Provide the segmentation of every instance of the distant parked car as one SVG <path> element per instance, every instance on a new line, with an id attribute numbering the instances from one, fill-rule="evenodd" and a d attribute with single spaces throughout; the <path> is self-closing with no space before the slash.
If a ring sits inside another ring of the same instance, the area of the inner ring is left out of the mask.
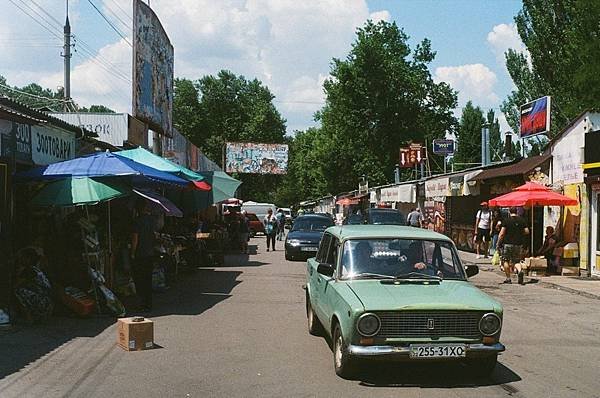
<path id="1" fill-rule="evenodd" d="M 262 221 L 258 219 L 257 215 L 253 213 L 246 213 L 246 215 L 249 221 L 250 236 L 254 236 L 258 233 L 259 233 L 265 234 L 264 225 Z"/>
<path id="2" fill-rule="evenodd" d="M 453 241 L 441 234 L 421 229 L 398 226 L 355 225 L 331 227 L 325 231 L 315 258 L 308 258 L 306 280 L 306 309 L 308 320 L 308 329 L 311 334 L 325 334 L 331 337 L 335 372 L 342 377 L 351 377 L 359 368 L 359 359 L 369 360 L 380 359 L 422 362 L 431 361 L 464 362 L 469 365 L 471 374 L 487 375 L 495 369 L 498 354 L 506 349 L 500 342 L 503 308 L 499 302 L 478 289 L 466 279 L 479 273 L 476 265 L 463 267 Z"/>
<path id="3" fill-rule="evenodd" d="M 314 257 L 317 251 L 322 235 L 326 228 L 334 225 L 333 220 L 328 216 L 312 214 L 296 217 L 292 228 L 286 237 L 285 246 L 285 259 L 292 261 L 299 259 L 305 260 L 310 257 Z"/>
<path id="4" fill-rule="evenodd" d="M 406 217 L 399 211 L 394 209 L 384 208 L 371 208 L 366 210 L 364 214 L 353 214 L 348 216 L 343 223 L 345 225 L 358 225 L 362 224 L 383 225 L 399 225 L 403 226 L 406 225 Z"/>

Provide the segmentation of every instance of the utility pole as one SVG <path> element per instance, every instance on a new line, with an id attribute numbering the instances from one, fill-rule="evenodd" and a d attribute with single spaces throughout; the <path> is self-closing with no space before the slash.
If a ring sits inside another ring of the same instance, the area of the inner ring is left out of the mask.
<path id="1" fill-rule="evenodd" d="M 64 106 L 64 110 L 69 111 L 68 104 L 71 98 L 70 93 L 70 60 L 72 55 L 71 52 L 71 29 L 69 21 L 68 12 L 68 0 L 66 0 L 66 19 L 64 27 L 64 45 L 63 49 L 64 65 Z"/>
<path id="2" fill-rule="evenodd" d="M 481 134 L 481 161 L 483 167 L 491 163 L 490 160 L 490 147 L 489 143 L 490 139 L 490 133 L 489 131 L 490 127 L 490 123 L 487 122 L 482 125 Z"/>

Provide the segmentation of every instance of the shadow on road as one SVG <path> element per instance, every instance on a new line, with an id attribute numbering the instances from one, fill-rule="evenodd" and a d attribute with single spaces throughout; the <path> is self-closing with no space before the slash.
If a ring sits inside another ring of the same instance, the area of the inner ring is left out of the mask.
<path id="1" fill-rule="evenodd" d="M 366 372 L 356 378 L 361 386 L 372 387 L 408 387 L 431 388 L 457 388 L 489 386 L 500 385 L 512 388 L 506 384 L 520 381 L 521 377 L 504 365 L 499 362 L 491 376 L 485 378 L 473 376 L 465 364 L 457 363 L 448 364 L 440 363 L 368 363 L 368 366 L 363 365 Z"/>
<path id="2" fill-rule="evenodd" d="M 18 325 L 9 330 L 0 330 L 0 380 L 28 366 L 38 360 L 44 361 L 48 359 L 53 351 L 68 343 L 73 339 L 83 337 L 95 337 L 116 322 L 115 318 L 107 315 L 83 318 L 60 316 L 54 316 L 43 323 L 34 325 Z M 150 318 L 169 315 L 198 315 L 230 297 L 232 289 L 242 281 L 237 280 L 242 272 L 209 268 L 202 268 L 192 273 L 183 273 L 178 276 L 171 288 L 162 293 L 155 293 L 153 297 L 153 311 L 141 315 Z M 128 310 L 137 301 L 132 298 L 123 300 Z M 140 315 L 134 311 L 129 311 L 127 316 Z M 232 259 L 227 256 L 225 264 L 232 264 Z"/>

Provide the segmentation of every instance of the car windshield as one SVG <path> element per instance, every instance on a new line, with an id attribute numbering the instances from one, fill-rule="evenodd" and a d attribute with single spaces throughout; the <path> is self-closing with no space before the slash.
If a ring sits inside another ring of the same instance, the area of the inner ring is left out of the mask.
<path id="1" fill-rule="evenodd" d="M 307 217 L 305 218 L 298 218 L 294 223 L 292 230 L 295 231 L 323 231 L 327 228 L 334 225 L 332 221 L 325 218 L 317 217 Z"/>
<path id="2" fill-rule="evenodd" d="M 356 225 L 363 224 L 363 216 L 358 214 L 353 214 L 347 217 L 346 224 L 351 225 Z"/>
<path id="3" fill-rule="evenodd" d="M 465 278 L 460 261 L 452 244 L 448 242 L 432 240 L 394 239 L 358 239 L 346 241 L 343 246 L 341 279 L 375 278 L 390 278 L 407 279 L 424 278 L 465 280 Z"/>
<path id="4" fill-rule="evenodd" d="M 403 216 L 400 212 L 394 211 L 371 211 L 370 214 L 370 224 L 391 225 L 405 225 L 405 221 Z"/>

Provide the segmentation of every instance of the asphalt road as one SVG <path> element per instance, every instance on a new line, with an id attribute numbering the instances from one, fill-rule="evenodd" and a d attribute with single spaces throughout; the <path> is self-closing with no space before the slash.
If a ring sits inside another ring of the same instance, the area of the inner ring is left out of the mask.
<path id="1" fill-rule="evenodd" d="M 112 319 L 59 319 L 34 328 L 24 328 L 0 335 L 0 397 L 53 397 L 57 396 L 92 397 L 348 397 L 357 396 L 449 397 L 589 397 L 600 396 L 600 343 L 600 301 L 538 285 L 500 285 L 502 277 L 492 272 L 482 272 L 471 281 L 500 300 L 506 308 L 502 342 L 508 346 L 491 378 L 479 379 L 469 376 L 467 368 L 459 365 L 435 366 L 428 364 L 392 365 L 370 364 L 358 380 L 344 380 L 334 374 L 330 347 L 325 339 L 309 335 L 306 328 L 303 290 L 305 266 L 302 262 L 285 262 L 282 251 L 265 253 L 263 239 L 257 238 L 251 242 L 258 247 L 258 253 L 250 256 L 231 256 L 224 267 L 202 269 L 194 274 L 182 276 L 174 288 L 157 296 L 154 314 L 156 349 L 140 352 L 126 352 L 115 346 L 116 330 Z"/>

